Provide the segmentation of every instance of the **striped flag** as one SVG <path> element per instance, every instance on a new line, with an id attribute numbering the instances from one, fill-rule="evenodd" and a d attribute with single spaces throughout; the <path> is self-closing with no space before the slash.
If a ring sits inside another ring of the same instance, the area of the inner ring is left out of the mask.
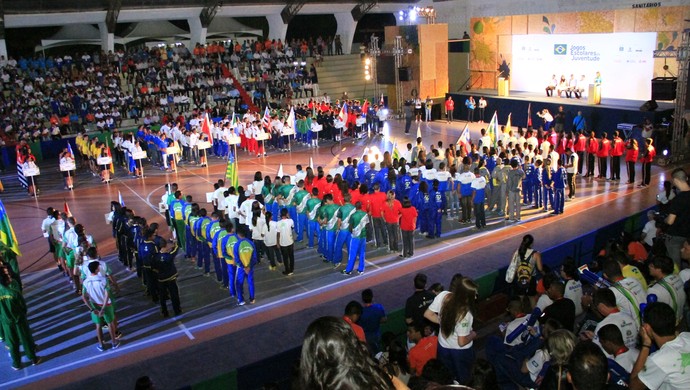
<path id="1" fill-rule="evenodd" d="M 270 119 L 271 119 L 270 115 L 270 111 L 268 105 L 265 109 L 264 114 L 262 118 L 262 126 L 267 129 L 270 129 Z"/>
<path id="2" fill-rule="evenodd" d="M 348 115 L 348 110 L 349 110 L 348 106 L 346 102 L 344 102 L 338 115 L 339 120 L 345 123 L 347 123 Z"/>
<path id="3" fill-rule="evenodd" d="M 118 189 L 118 198 L 119 202 L 122 207 L 125 207 L 125 203 L 122 196 L 120 191 Z"/>
<path id="4" fill-rule="evenodd" d="M 528 106 L 527 117 L 528 115 L 527 122 L 527 126 L 530 127 L 532 126 L 531 113 L 531 103 L 529 103 Z"/>
<path id="5" fill-rule="evenodd" d="M 68 140 L 67 145 L 68 152 L 73 156 L 71 157 L 74 157 L 74 155 L 71 145 L 71 144 Z"/>
<path id="6" fill-rule="evenodd" d="M 16 236 L 5 209 L 4 205 L 0 199 L 0 245 L 1 245 L 15 253 L 17 256 L 21 256 L 21 253 L 19 249 L 19 245 Z"/>
<path id="7" fill-rule="evenodd" d="M 490 146 L 496 147 L 498 139 L 497 135 L 498 131 L 498 127 L 497 112 L 495 111 L 487 129 L 487 133 L 490 137 L 492 141 L 492 145 Z"/>
<path id="8" fill-rule="evenodd" d="M 226 180 L 230 186 L 237 188 L 239 186 L 238 169 L 237 162 L 233 152 L 229 150 L 228 162 L 226 170 Z"/>
<path id="9" fill-rule="evenodd" d="M 201 129 L 202 133 L 206 134 L 210 143 L 213 144 L 213 139 L 211 131 L 212 127 L 211 123 L 208 116 L 208 112 L 204 114 L 204 119 L 202 120 L 202 124 Z"/>
<path id="10" fill-rule="evenodd" d="M 471 142 L 469 127 L 469 125 L 467 122 L 457 142 L 456 143 L 456 148 L 463 147 L 467 155 L 468 153 L 469 155 Z"/>
<path id="11" fill-rule="evenodd" d="M 66 201 L 64 203 L 64 210 L 65 214 L 69 217 L 72 217 L 72 214 L 70 209 Z"/>
<path id="12" fill-rule="evenodd" d="M 28 188 L 28 181 L 26 177 L 23 172 L 23 161 L 24 163 L 18 148 L 17 153 L 17 177 L 20 183 L 23 188 Z"/>

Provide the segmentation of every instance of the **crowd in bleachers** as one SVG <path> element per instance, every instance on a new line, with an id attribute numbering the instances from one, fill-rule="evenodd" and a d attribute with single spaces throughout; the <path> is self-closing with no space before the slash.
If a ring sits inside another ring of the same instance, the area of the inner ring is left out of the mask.
<path id="1" fill-rule="evenodd" d="M 85 128 L 102 130 L 113 129 L 121 125 L 123 119 L 143 120 L 145 124 L 158 124 L 165 113 L 188 112 L 192 108 L 216 108 L 222 113 L 246 111 L 248 107 L 242 103 L 240 93 L 221 65 L 226 66 L 249 94 L 256 106 L 263 107 L 270 101 L 281 102 L 285 99 L 313 97 L 318 81 L 315 65 L 307 66 L 307 57 L 318 57 L 343 50 L 338 37 L 326 39 L 320 38 L 301 40 L 293 39 L 288 46 L 279 40 L 254 40 L 213 42 L 207 45 L 198 45 L 191 51 L 183 45 L 175 44 L 166 46 L 142 47 L 106 53 L 102 51 L 76 53 L 52 57 L 39 54 L 31 58 L 0 58 L 0 78 L 2 82 L 0 100 L 0 130 L 4 141 L 53 139 Z"/>

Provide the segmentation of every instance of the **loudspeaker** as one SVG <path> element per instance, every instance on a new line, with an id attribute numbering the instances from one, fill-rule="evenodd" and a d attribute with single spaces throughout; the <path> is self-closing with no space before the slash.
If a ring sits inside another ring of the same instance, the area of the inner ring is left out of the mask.
<path id="1" fill-rule="evenodd" d="M 381 55 L 378 59 L 376 63 L 376 70 L 377 80 L 378 84 L 391 85 L 395 85 L 395 58 L 392 56 Z"/>
<path id="2" fill-rule="evenodd" d="M 646 102 L 640 107 L 641 112 L 642 111 L 653 111 L 657 109 L 658 107 L 658 105 L 655 100 L 650 100 Z"/>
<path id="3" fill-rule="evenodd" d="M 402 81 L 412 81 L 412 70 L 408 67 L 400 67 L 399 69 L 398 67 L 398 72 L 399 80 Z"/>
<path id="4" fill-rule="evenodd" d="M 652 100 L 674 100 L 676 97 L 677 81 L 677 77 L 658 77 L 653 79 L 652 80 Z"/>

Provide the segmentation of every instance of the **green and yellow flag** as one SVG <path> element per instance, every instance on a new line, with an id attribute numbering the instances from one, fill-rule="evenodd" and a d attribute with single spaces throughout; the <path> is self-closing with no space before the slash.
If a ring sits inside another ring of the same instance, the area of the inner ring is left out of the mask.
<path id="1" fill-rule="evenodd" d="M 5 208 L 1 200 L 0 203 L 0 245 L 1 245 L 15 253 L 17 256 L 21 256 L 21 253 L 19 249 L 19 245 L 14 231 L 11 224 Z"/>
<path id="2" fill-rule="evenodd" d="M 228 162 L 226 170 L 226 182 L 231 186 L 236 188 L 239 186 L 238 169 L 237 162 L 235 158 L 234 154 L 231 150 L 229 153 Z"/>

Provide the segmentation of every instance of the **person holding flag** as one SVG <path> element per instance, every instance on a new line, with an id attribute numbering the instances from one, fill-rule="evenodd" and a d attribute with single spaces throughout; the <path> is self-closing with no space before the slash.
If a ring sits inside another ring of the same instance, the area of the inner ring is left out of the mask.
<path id="1" fill-rule="evenodd" d="M 74 156 L 72 152 L 72 149 L 68 141 L 66 149 L 65 147 L 59 157 L 59 163 L 61 167 L 71 165 L 77 166 L 75 164 Z M 73 187 L 74 170 L 66 170 L 62 172 L 63 176 L 65 185 L 64 189 L 72 191 Z"/>

